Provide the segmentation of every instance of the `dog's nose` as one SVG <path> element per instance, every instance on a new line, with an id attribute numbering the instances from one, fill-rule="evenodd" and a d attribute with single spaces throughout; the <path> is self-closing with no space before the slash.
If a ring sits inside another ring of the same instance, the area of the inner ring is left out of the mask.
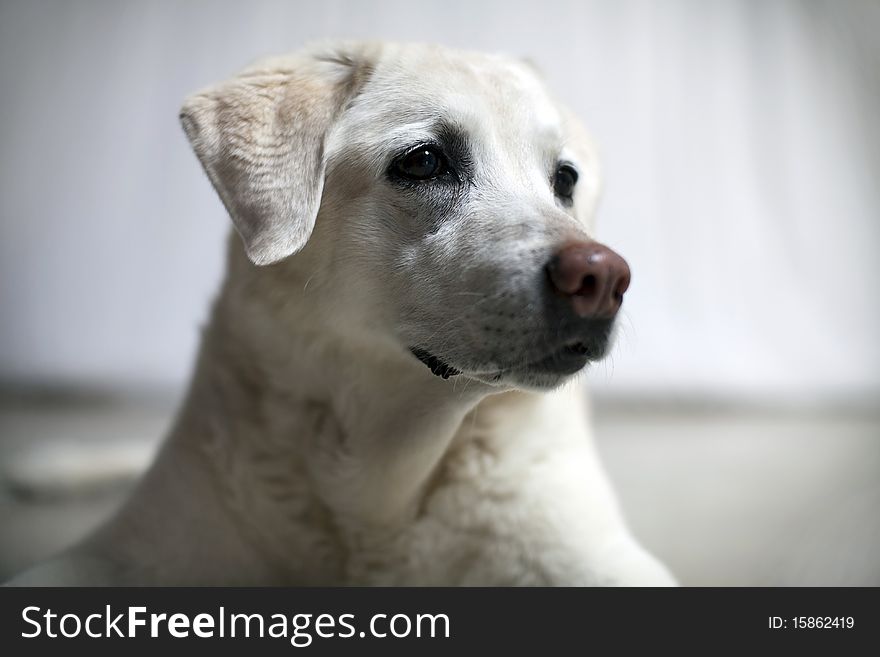
<path id="1" fill-rule="evenodd" d="M 578 241 L 566 245 L 552 257 L 546 266 L 548 277 L 554 289 L 569 300 L 573 311 L 580 317 L 609 318 L 614 317 L 621 305 L 624 294 L 629 286 L 631 275 L 628 264 L 621 256 L 606 246 L 597 242 L 587 241 Z"/>

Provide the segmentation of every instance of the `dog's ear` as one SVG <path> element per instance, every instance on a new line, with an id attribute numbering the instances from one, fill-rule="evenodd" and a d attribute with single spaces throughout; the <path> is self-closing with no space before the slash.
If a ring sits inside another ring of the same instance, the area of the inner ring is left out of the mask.
<path id="1" fill-rule="evenodd" d="M 371 69 L 367 49 L 348 46 L 319 50 L 307 55 L 267 59 L 228 81 L 194 94 L 185 101 L 180 116 L 184 130 L 197 156 L 223 202 L 243 240 L 248 257 L 257 265 L 274 263 L 300 250 L 309 240 L 320 205 L 325 172 L 324 147 L 327 136 L 347 103 L 359 90 Z"/>

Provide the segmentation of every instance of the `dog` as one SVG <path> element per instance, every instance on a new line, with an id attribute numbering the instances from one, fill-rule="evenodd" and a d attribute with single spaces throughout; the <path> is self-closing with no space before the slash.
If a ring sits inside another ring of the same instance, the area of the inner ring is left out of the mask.
<path id="1" fill-rule="evenodd" d="M 594 214 L 600 182 L 596 149 L 577 119 L 550 95 L 533 66 L 517 59 L 414 44 L 342 43 L 315 45 L 297 54 L 267 59 L 185 100 L 180 117 L 189 142 L 234 223 L 226 276 L 203 337 L 190 389 L 163 449 L 126 504 L 110 521 L 70 551 L 21 575 L 14 584 L 287 585 L 673 585 L 673 577 L 630 533 L 592 445 L 586 396 L 571 380 L 606 353 L 631 272 L 623 257 L 594 239 Z"/>

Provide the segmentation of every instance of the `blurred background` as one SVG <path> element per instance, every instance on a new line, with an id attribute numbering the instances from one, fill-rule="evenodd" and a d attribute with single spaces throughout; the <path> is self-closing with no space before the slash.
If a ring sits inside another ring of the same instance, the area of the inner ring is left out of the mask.
<path id="1" fill-rule="evenodd" d="M 186 94 L 235 72 L 260 55 L 296 50 L 309 40 L 339 37 L 422 41 L 527 56 L 543 70 L 550 86 L 584 121 L 601 146 L 607 183 L 599 217 L 599 237 L 627 257 L 635 274 L 613 356 L 590 372 L 599 445 L 636 534 L 689 585 L 880 585 L 880 93 L 880 2 L 873 0 L 816 1 L 628 0 L 449 0 L 436 4 L 390 1 L 93 1 L 2 0 L 0 15 L 0 579 L 76 540 L 116 507 L 161 440 L 189 374 L 199 330 L 221 276 L 228 219 L 177 125 L 177 110 Z"/>

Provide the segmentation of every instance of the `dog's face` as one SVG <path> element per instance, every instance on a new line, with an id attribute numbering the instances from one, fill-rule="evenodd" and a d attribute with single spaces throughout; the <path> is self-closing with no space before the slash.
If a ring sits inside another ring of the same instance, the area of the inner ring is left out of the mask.
<path id="1" fill-rule="evenodd" d="M 604 353 L 630 272 L 622 258 L 590 238 L 599 182 L 596 155 L 587 135 L 549 95 L 528 65 L 509 59 L 422 46 L 347 46 L 344 54 L 275 60 L 190 100 L 184 108 L 184 126 L 244 239 L 249 254 L 256 263 L 275 262 L 304 247 L 302 256 L 317 264 L 323 288 L 351 321 L 384 333 L 442 377 L 467 377 L 497 386 L 553 387 Z"/>

